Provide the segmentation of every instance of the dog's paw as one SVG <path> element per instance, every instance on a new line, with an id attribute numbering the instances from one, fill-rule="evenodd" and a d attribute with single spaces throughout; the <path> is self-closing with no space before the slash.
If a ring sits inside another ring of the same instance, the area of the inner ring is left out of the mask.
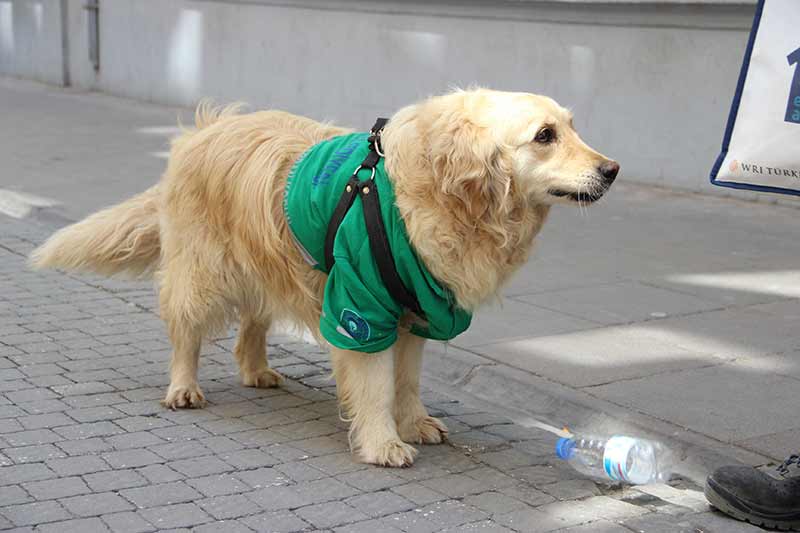
<path id="1" fill-rule="evenodd" d="M 360 453 L 361 457 L 364 462 L 386 467 L 407 467 L 412 465 L 418 452 L 415 448 L 397 439 L 392 439 L 370 448 L 361 448 Z"/>
<path id="2" fill-rule="evenodd" d="M 448 430 L 444 423 L 438 419 L 430 416 L 424 416 L 411 423 L 400 425 L 399 432 L 402 440 L 406 442 L 418 444 L 440 444 L 447 438 Z"/>
<path id="3" fill-rule="evenodd" d="M 192 383 L 187 385 L 176 385 L 170 384 L 165 399 L 160 403 L 165 407 L 174 410 L 177 408 L 201 408 L 205 406 L 206 401 L 198 383 Z"/>
<path id="4" fill-rule="evenodd" d="M 242 373 L 242 382 L 244 386 L 263 388 L 268 388 L 280 386 L 285 381 L 282 375 L 270 368 L 267 368 L 262 370 L 252 372 Z"/>

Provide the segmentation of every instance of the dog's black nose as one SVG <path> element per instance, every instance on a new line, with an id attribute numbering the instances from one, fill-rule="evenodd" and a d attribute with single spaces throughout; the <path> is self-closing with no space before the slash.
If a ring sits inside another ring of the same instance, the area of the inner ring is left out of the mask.
<path id="1" fill-rule="evenodd" d="M 614 181 L 617 176 L 620 169 L 620 165 L 614 161 L 607 161 L 600 166 L 599 169 L 600 174 L 601 174 L 606 182 L 610 185 Z"/>

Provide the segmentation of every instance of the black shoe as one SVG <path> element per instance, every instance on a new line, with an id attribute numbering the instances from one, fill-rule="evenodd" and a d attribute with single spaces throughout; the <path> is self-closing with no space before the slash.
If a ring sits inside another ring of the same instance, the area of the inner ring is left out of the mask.
<path id="1" fill-rule="evenodd" d="M 792 455 L 770 473 L 752 467 L 740 466 L 725 466 L 718 469 L 708 477 L 705 490 L 706 499 L 717 509 L 737 519 L 750 522 L 755 525 L 784 530 L 793 530 L 800 531 L 800 455 Z"/>

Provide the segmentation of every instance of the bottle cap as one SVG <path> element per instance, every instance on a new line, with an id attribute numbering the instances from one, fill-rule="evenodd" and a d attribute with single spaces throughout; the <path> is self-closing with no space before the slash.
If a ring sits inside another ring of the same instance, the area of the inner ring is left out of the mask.
<path id="1" fill-rule="evenodd" d="M 557 457 L 563 460 L 569 460 L 572 456 L 574 452 L 575 440 L 570 438 L 565 438 L 561 437 L 556 443 L 555 450 Z"/>

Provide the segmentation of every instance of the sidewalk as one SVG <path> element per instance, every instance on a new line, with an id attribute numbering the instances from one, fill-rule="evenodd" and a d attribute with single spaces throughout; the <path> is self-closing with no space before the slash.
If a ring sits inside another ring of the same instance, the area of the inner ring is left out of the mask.
<path id="1" fill-rule="evenodd" d="M 505 455 L 534 450 L 534 464 L 550 461 L 552 437 L 535 428 L 539 420 L 577 430 L 648 433 L 669 442 L 681 455 L 682 488 L 698 488 L 709 469 L 735 459 L 758 466 L 797 451 L 800 421 L 796 415 L 800 389 L 800 246 L 796 208 L 671 192 L 626 184 L 623 174 L 606 199 L 584 213 L 564 206 L 554 209 L 532 257 L 507 288 L 503 302 L 479 312 L 468 332 L 447 346 L 431 345 L 425 360 L 425 385 L 444 396 L 429 396 L 429 403 L 449 417 L 454 446 L 463 432 L 469 446 L 499 446 Z M 0 351 L 0 359 L 0 377 L 0 415 L 9 404 L 8 418 L 37 414 L 12 405 L 40 399 L 66 410 L 104 405 L 72 404 L 59 388 L 74 381 L 101 382 L 100 390 L 77 388 L 77 394 L 137 403 L 148 400 L 144 414 L 171 422 L 191 423 L 210 433 L 197 419 L 170 420 L 175 414 L 155 412 L 166 378 L 167 344 L 159 321 L 152 315 L 153 287 L 88 278 L 33 274 L 24 270 L 21 254 L 49 232 L 34 221 L 75 219 L 140 191 L 156 181 L 165 164 L 164 153 L 178 113 L 188 112 L 100 95 L 76 93 L 13 80 L 0 80 L 0 112 L 13 119 L 0 122 L 0 157 L 5 162 L 0 189 L 12 190 L 62 202 L 58 209 L 33 209 L 34 217 L 19 221 L 0 216 L 0 230 L 8 241 L 0 251 L 0 271 L 16 289 L 0 291 Z M 248 397 L 253 391 L 238 386 L 225 339 L 206 358 L 206 390 L 219 386 L 219 405 L 190 415 L 227 421 L 257 414 L 221 406 L 251 400 L 264 414 L 268 396 Z M 321 386 L 326 359 L 314 349 L 286 338 L 272 352 L 286 357 L 287 374 L 302 379 L 291 387 Z M 535 489 L 548 495 L 544 482 L 575 488 L 549 496 L 571 499 L 599 494 L 617 499 L 629 496 L 579 480 L 561 465 L 553 477 L 529 477 Z M 484 428 L 479 416 L 460 419 L 462 405 L 515 422 L 499 431 Z M 496 465 L 472 453 L 469 460 L 496 467 L 504 474 L 525 466 L 503 458 Z M 437 454 L 465 453 L 458 448 L 425 448 L 418 472 Z M 99 438 L 101 449 L 86 452 L 101 457 L 126 438 Z M 40 430 L 1 418 L 0 432 Z M 150 388 L 149 396 L 127 396 L 116 387 Z M 42 365 L 43 376 L 27 376 L 16 366 Z M 276 420 L 269 416 L 252 418 L 258 429 L 272 428 Z M 320 413 L 320 419 L 341 429 L 332 412 Z M 11 448 L 29 445 L 0 436 L 0 444 Z M 522 433 L 534 440 L 534 449 L 515 441 Z M 30 342 L 48 355 L 24 355 Z M 72 418 L 68 411 L 60 424 L 96 423 Z M 24 387 L 43 388 L 29 399 Z M 110 336 L 111 343 L 98 344 L 97 336 Z M 739 531 L 729 524 L 717 531 Z"/>
<path id="2" fill-rule="evenodd" d="M 33 273 L 25 268 L 25 256 L 49 231 L 35 223 L 1 217 L 0 222 L 0 480 L 0 527 L 28 531 L 125 532 L 191 528 L 197 531 L 270 531 L 405 532 L 470 531 L 652 533 L 758 531 L 709 511 L 701 493 L 689 481 L 675 480 L 675 485 L 626 489 L 589 482 L 553 457 L 553 435 L 511 423 L 505 417 L 452 399 L 449 395 L 426 390 L 423 396 L 432 413 L 443 418 L 452 432 L 449 444 L 423 447 L 415 465 L 407 469 L 383 469 L 355 463 L 347 449 L 346 425 L 339 420 L 326 353 L 288 337 L 270 338 L 271 364 L 290 379 L 284 388 L 263 390 L 241 387 L 230 348 L 234 338 L 219 339 L 205 349 L 200 376 L 210 405 L 204 410 L 167 411 L 158 404 L 167 383 L 168 343 L 156 314 L 154 293 L 148 283 L 127 283 L 52 273 Z"/>

